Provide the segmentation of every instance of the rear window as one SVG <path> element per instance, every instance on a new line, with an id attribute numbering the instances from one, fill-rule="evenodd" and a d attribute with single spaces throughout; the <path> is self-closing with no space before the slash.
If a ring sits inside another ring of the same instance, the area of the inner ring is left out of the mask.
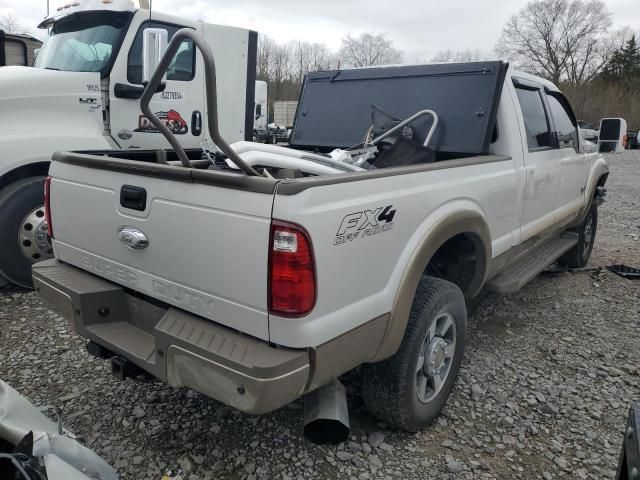
<path id="1" fill-rule="evenodd" d="M 552 148 L 552 144 L 549 126 L 539 90 L 516 88 L 517 94 L 521 108 L 525 126 L 529 151 L 544 148 Z"/>

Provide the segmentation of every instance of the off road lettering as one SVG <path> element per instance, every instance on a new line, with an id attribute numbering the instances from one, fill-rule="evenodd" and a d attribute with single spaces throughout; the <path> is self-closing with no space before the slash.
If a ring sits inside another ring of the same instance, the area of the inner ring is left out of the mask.
<path id="1" fill-rule="evenodd" d="M 367 210 L 346 215 L 342 220 L 333 243 L 335 245 L 341 245 L 355 240 L 361 238 L 372 236 L 386 231 L 390 231 L 393 227 L 393 221 L 396 212 L 391 205 L 384 207 L 379 207 L 373 210 Z"/>

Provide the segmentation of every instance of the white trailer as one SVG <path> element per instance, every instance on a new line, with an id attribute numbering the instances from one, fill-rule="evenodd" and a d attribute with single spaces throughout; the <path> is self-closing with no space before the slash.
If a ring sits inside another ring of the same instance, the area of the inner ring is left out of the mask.
<path id="1" fill-rule="evenodd" d="M 273 103 L 274 117 L 274 123 L 289 129 L 293 126 L 294 121 L 298 104 L 298 101 L 276 101 Z"/>

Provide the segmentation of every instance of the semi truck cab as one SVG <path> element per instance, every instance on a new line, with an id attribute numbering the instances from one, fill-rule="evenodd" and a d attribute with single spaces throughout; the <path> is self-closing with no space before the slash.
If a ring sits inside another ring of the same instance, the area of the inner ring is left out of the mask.
<path id="1" fill-rule="evenodd" d="M 165 29 L 169 40 L 181 28 L 193 29 L 203 36 L 214 52 L 217 66 L 220 130 L 225 137 L 235 141 L 252 139 L 254 122 L 255 68 L 258 33 L 248 30 L 188 20 L 149 10 L 144 0 L 135 3 L 131 0 L 80 0 L 63 5 L 42 21 L 39 27 L 49 29 L 49 34 L 37 56 L 35 68 L 9 67 L 0 69 L 0 109 L 11 114 L 0 117 L 0 225 L 0 274 L 17 284 L 31 287 L 31 264 L 53 254 L 46 236 L 46 223 L 43 211 L 43 185 L 52 153 L 59 150 L 137 150 L 141 152 L 169 147 L 167 141 L 140 111 L 139 100 L 144 89 L 142 78 L 142 53 L 143 31 L 148 28 Z M 150 107 L 187 149 L 198 148 L 210 139 L 205 125 L 206 109 L 203 59 L 191 41 L 185 39 L 174 58 L 163 83 L 151 101 Z"/>

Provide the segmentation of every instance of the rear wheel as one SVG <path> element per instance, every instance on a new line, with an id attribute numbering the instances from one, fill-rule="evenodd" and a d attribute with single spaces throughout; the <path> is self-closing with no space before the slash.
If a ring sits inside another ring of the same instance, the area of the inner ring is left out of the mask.
<path id="1" fill-rule="evenodd" d="M 0 272 L 12 282 L 27 288 L 32 288 L 31 269 L 31 264 L 52 257 L 53 251 L 47 236 L 47 225 L 45 220 L 43 200 L 44 177 L 33 177 L 17 181 L 6 188 L 0 196 L 0 252 Z"/>
<path id="2" fill-rule="evenodd" d="M 382 362 L 363 366 L 362 394 L 366 406 L 372 414 L 387 423 L 401 429 L 416 432 L 428 425 L 437 417 L 452 390 L 464 353 L 467 314 L 464 296 L 457 286 L 445 280 L 423 276 L 417 289 L 405 334 L 398 352 L 392 357 Z"/>
<path id="3" fill-rule="evenodd" d="M 579 236 L 578 243 L 558 260 L 559 263 L 570 268 L 582 268 L 588 264 L 593 248 L 597 229 L 598 213 L 596 205 L 592 204 L 586 217 L 581 225 L 574 230 Z"/>

